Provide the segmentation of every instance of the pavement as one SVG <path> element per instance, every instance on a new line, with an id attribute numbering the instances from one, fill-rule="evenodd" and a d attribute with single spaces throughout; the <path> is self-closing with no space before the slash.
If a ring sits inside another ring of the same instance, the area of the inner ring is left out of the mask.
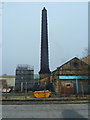
<path id="1" fill-rule="evenodd" d="M 31 104 L 29 105 L 2 105 L 2 118 L 83 118 L 81 119 L 85 118 L 89 118 L 89 111 L 88 113 L 89 109 L 88 104 Z M 0 106 L 1 108 L 1 104 Z"/>

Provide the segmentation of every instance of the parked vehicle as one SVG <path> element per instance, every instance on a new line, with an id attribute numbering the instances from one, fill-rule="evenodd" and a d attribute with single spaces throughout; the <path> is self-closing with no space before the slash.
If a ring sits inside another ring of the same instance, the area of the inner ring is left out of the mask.
<path id="1" fill-rule="evenodd" d="M 2 91 L 2 93 L 8 93 L 12 91 L 12 89 L 10 88 L 3 88 Z"/>

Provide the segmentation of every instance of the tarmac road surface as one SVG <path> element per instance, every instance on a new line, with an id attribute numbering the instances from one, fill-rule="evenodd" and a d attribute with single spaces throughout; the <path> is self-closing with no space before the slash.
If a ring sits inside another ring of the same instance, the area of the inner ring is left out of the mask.
<path id="1" fill-rule="evenodd" d="M 2 105 L 2 118 L 88 118 L 88 104 L 32 104 L 30 105 Z"/>

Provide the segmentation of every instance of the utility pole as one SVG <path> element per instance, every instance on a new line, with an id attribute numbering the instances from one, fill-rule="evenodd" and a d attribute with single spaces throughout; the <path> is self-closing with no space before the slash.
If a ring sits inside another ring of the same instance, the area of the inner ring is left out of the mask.
<path id="1" fill-rule="evenodd" d="M 21 93 L 23 90 L 23 82 L 21 82 Z"/>

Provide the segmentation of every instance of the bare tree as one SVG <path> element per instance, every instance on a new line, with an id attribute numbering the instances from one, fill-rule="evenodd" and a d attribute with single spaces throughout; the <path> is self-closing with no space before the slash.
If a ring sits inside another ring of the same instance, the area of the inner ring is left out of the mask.
<path id="1" fill-rule="evenodd" d="M 88 47 L 89 48 L 85 48 L 82 54 L 83 54 L 82 57 L 82 58 L 87 56 L 90 55 L 90 48 Z"/>

